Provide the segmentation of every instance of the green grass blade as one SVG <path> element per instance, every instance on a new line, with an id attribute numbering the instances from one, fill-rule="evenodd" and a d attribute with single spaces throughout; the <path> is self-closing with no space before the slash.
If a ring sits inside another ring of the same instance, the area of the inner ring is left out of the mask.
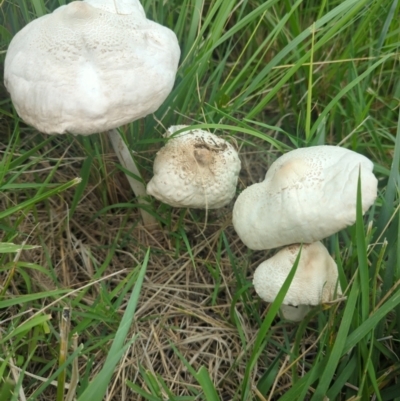
<path id="1" fill-rule="evenodd" d="M 311 400 L 316 401 L 322 399 L 326 394 L 333 377 L 342 354 L 342 350 L 344 349 L 351 324 L 353 315 L 356 311 L 356 305 L 359 292 L 359 285 L 358 280 L 355 280 L 353 284 L 348 298 L 346 304 L 346 306 L 336 338 L 324 371 L 321 374 L 319 383 Z"/>
<path id="2" fill-rule="evenodd" d="M 398 6 L 398 0 L 393 0 L 393 1 L 384 24 L 383 25 L 381 33 L 379 37 L 378 43 L 377 45 L 376 54 L 379 54 L 382 48 L 383 44 L 385 40 L 390 26 L 396 14 L 397 4 Z"/>
<path id="3" fill-rule="evenodd" d="M 128 304 L 122 318 L 106 360 L 102 369 L 99 373 L 88 386 L 78 399 L 78 401 L 85 401 L 89 400 L 94 401 L 102 401 L 106 392 L 115 368 L 115 367 L 128 346 L 124 346 L 130 327 L 134 318 L 136 309 L 150 254 L 150 250 L 148 250 L 141 267 L 133 290 Z"/>
<path id="4" fill-rule="evenodd" d="M 39 246 L 21 245 L 19 245 L 11 243 L 0 243 L 0 253 L 13 253 L 18 252 L 24 250 L 28 250 L 32 249 L 39 248 Z"/>
<path id="5" fill-rule="evenodd" d="M 32 197 L 32 198 L 20 203 L 19 204 L 4 211 L 0 213 L 0 220 L 15 213 L 30 207 L 41 201 L 58 194 L 80 183 L 82 179 L 76 178 L 66 183 L 61 185 L 56 188 L 40 194 L 40 195 Z"/>
<path id="6" fill-rule="evenodd" d="M 250 356 L 246 369 L 242 385 L 242 398 L 246 400 L 249 396 L 251 390 L 249 386 L 251 372 L 255 365 L 265 346 L 265 341 L 266 335 L 271 326 L 273 320 L 277 314 L 292 281 L 297 269 L 301 254 L 302 247 L 300 250 L 292 267 L 290 272 L 275 299 L 273 303 L 271 304 L 267 314 L 260 328 L 253 346 L 253 350 Z"/>
<path id="7" fill-rule="evenodd" d="M 199 370 L 196 375 L 196 378 L 199 383 L 200 384 L 205 396 L 206 401 L 220 401 L 220 399 L 218 395 L 214 385 L 211 380 L 211 379 L 207 370 L 203 365 Z"/>
<path id="8" fill-rule="evenodd" d="M 311 27 L 312 34 L 310 60 L 308 79 L 307 102 L 306 120 L 305 127 L 306 142 L 310 141 L 311 116 L 312 104 L 313 82 L 313 65 L 314 55 L 315 33 L 315 23 Z"/>
<path id="9" fill-rule="evenodd" d="M 311 129 L 310 136 L 313 136 L 316 131 L 318 130 L 319 126 L 334 106 L 336 106 L 339 100 L 345 96 L 348 92 L 362 81 L 362 80 L 371 75 L 371 73 L 384 63 L 391 58 L 393 58 L 394 54 L 388 54 L 381 58 L 355 79 L 348 84 L 342 89 L 337 94 L 324 109 L 317 119 L 313 125 Z"/>
<path id="10" fill-rule="evenodd" d="M 400 184 L 400 113 L 398 113 L 397 128 L 394 144 L 393 155 L 388 181 L 384 198 L 384 202 L 381 210 L 377 225 L 378 227 L 378 235 L 382 232 L 384 228 L 389 221 L 391 215 L 393 214 L 395 206 L 395 199 L 399 192 Z"/>
<path id="11" fill-rule="evenodd" d="M 32 318 L 25 321 L 20 325 L 6 335 L 1 337 L 0 340 L 0 345 L 21 334 L 30 331 L 33 327 L 40 326 L 51 320 L 51 315 L 37 315 Z"/>
<path id="12" fill-rule="evenodd" d="M 281 61 L 290 53 L 300 46 L 302 42 L 312 34 L 310 27 L 305 30 L 293 40 L 272 59 L 262 71 L 253 81 L 242 95 L 242 97 L 246 97 L 257 88 L 274 67 L 278 66 Z M 367 1 L 346 0 L 332 10 L 319 20 L 315 22 L 315 30 L 319 30 L 326 24 L 338 16 L 343 16 L 344 21 L 340 24 L 337 22 L 331 30 L 330 36 L 334 36 L 334 33 L 338 31 L 345 20 L 351 18 L 351 16 L 355 11 L 350 12 L 351 9 L 356 8 L 357 10 Z M 310 57 L 309 52 L 308 52 L 296 62 L 294 66 L 287 71 L 285 75 L 265 97 L 251 111 L 247 116 L 247 118 L 252 118 L 262 110 L 277 93 L 281 88 L 290 78 Z M 316 43 L 314 49 L 316 51 L 328 41 L 324 38 Z"/>
<path id="13" fill-rule="evenodd" d="M 130 388 L 137 394 L 144 398 L 145 400 L 152 401 L 162 401 L 162 398 L 160 398 L 149 393 L 142 389 L 141 387 L 134 383 L 128 380 L 126 381 L 126 385 Z"/>
<path id="14" fill-rule="evenodd" d="M 395 293 L 377 310 L 371 314 L 369 318 L 365 321 L 351 333 L 349 335 L 346 341 L 345 347 L 343 349 L 343 354 L 348 352 L 363 338 L 372 330 L 376 327 L 380 320 L 384 318 L 389 312 L 397 307 L 400 303 L 400 291 L 398 288 Z"/>
<path id="15" fill-rule="evenodd" d="M 81 180 L 76 189 L 74 195 L 72 202 L 70 206 L 69 214 L 69 218 L 73 218 L 72 217 L 79 202 L 82 198 L 84 191 L 85 190 L 89 180 L 90 172 L 90 168 L 92 164 L 93 158 L 89 156 L 83 162 L 80 174 Z"/>
<path id="16" fill-rule="evenodd" d="M 41 299 L 49 297 L 54 297 L 56 298 L 63 294 L 70 292 L 72 290 L 59 289 L 61 290 L 57 290 L 44 292 L 21 295 L 17 297 L 8 299 L 0 299 L 0 309 L 8 308 L 15 305 L 20 304 L 24 304 L 32 301 Z"/>
<path id="17" fill-rule="evenodd" d="M 36 401 L 38 400 L 40 395 L 44 392 L 46 388 L 50 386 L 52 381 L 53 381 L 59 376 L 61 372 L 65 370 L 67 366 L 71 365 L 75 358 L 77 358 L 82 351 L 83 349 L 83 345 L 80 345 L 77 350 L 70 354 L 63 365 L 59 366 L 47 379 L 44 383 L 39 386 L 30 396 L 27 401 Z"/>

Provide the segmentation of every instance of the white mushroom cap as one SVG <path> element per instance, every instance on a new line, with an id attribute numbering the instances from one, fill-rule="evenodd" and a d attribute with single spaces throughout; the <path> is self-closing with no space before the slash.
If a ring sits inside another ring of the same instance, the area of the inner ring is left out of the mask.
<path id="1" fill-rule="evenodd" d="M 284 299 L 283 304 L 296 306 L 303 305 L 317 305 L 324 302 L 328 302 L 333 300 L 335 292 L 338 296 L 342 294 L 340 286 L 337 284 L 338 278 L 338 273 L 336 264 L 329 254 L 327 250 L 321 242 L 315 242 L 315 243 L 303 245 L 301 254 L 298 266 L 288 291 Z M 292 268 L 300 250 L 300 245 L 295 244 L 284 248 L 272 257 L 259 265 L 254 274 L 253 282 L 256 292 L 264 301 L 273 302 L 284 283 Z"/>
<path id="2" fill-rule="evenodd" d="M 154 175 L 147 187 L 147 193 L 161 201 L 175 207 L 205 208 L 210 209 L 223 207 L 231 201 L 235 194 L 241 163 L 237 153 L 233 146 L 222 138 L 208 132 L 199 129 L 195 129 L 173 136 L 157 154 L 153 166 Z M 174 132 L 186 126 L 172 126 L 167 132 L 165 136 L 170 137 Z"/>
<path id="3" fill-rule="evenodd" d="M 249 186 L 238 197 L 233 210 L 233 225 L 240 238 L 249 248 L 257 250 L 268 249 L 295 243 L 311 243 L 327 237 L 354 223 L 356 219 L 356 198 L 359 173 L 361 174 L 362 198 L 362 211 L 365 212 L 373 203 L 377 195 L 377 180 L 373 173 L 373 163 L 364 156 L 344 148 L 332 146 L 316 146 L 291 151 L 277 159 L 270 167 L 263 182 Z"/>
<path id="4" fill-rule="evenodd" d="M 17 111 L 22 119 L 42 132 L 51 134 L 56 133 L 88 134 L 109 130 L 143 117 L 158 109 L 172 89 L 180 55 L 180 50 L 176 36 L 171 30 L 147 19 L 138 0 L 88 0 L 75 1 L 29 23 L 11 41 L 5 60 L 5 83 Z"/>

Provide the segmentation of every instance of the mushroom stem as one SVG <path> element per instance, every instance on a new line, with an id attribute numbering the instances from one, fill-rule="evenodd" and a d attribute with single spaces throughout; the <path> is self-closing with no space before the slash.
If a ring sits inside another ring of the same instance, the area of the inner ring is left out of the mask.
<path id="1" fill-rule="evenodd" d="M 296 306 L 288 305 L 281 305 L 280 310 L 284 318 L 291 321 L 296 322 L 302 321 L 306 315 L 311 309 L 310 306 L 306 305 L 300 305 Z"/>
<path id="2" fill-rule="evenodd" d="M 138 168 L 127 146 L 116 129 L 113 129 L 107 132 L 115 151 L 122 166 L 136 176 L 142 178 Z M 133 178 L 132 176 L 127 176 L 128 181 L 135 195 L 139 202 L 145 205 L 151 205 L 149 201 L 146 198 L 147 195 L 145 186 L 143 182 Z M 142 208 L 139 209 L 143 220 L 144 226 L 151 231 L 155 229 L 158 225 L 158 222 L 155 217 Z"/>

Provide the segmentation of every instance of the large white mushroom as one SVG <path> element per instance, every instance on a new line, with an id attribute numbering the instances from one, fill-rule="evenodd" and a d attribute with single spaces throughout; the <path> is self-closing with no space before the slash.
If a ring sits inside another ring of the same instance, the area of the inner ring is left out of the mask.
<path id="1" fill-rule="evenodd" d="M 290 286 L 286 294 L 282 304 L 281 311 L 286 319 L 296 321 L 300 321 L 308 311 L 310 305 L 316 305 L 334 300 L 335 296 L 340 296 L 342 293 L 340 285 L 338 283 L 338 276 L 337 265 L 321 242 L 315 242 L 315 243 L 303 245 L 301 249 L 301 253 L 297 269 Z M 300 250 L 300 245 L 292 245 L 282 249 L 271 258 L 261 263 L 257 268 L 254 274 L 253 283 L 257 294 L 264 300 L 268 302 L 274 301 L 291 270 L 294 264 Z"/>
<path id="2" fill-rule="evenodd" d="M 373 203 L 377 195 L 377 180 L 373 173 L 373 163 L 367 158 L 357 153 L 344 148 L 333 146 L 317 146 L 290 151 L 277 159 L 270 167 L 263 182 L 249 186 L 238 196 L 233 209 L 233 225 L 241 240 L 250 248 L 256 250 L 268 249 L 296 243 L 311 243 L 327 237 L 354 223 L 356 219 L 356 204 L 358 177 L 361 176 L 362 198 L 362 211 L 365 212 Z"/>
<path id="3" fill-rule="evenodd" d="M 139 0 L 86 0 L 75 1 L 33 21 L 16 34 L 9 46 L 5 61 L 4 80 L 18 114 L 28 124 L 47 134 L 62 134 L 67 133 L 87 135 L 109 130 L 114 147 L 124 167 L 140 177 L 139 172 L 133 162 L 129 151 L 114 128 L 143 117 L 155 111 L 164 101 L 173 87 L 180 54 L 177 38 L 171 30 L 147 19 Z M 145 187 L 142 182 L 129 179 L 138 198 L 145 195 Z M 149 214 L 146 220 L 155 221 Z"/>
<path id="4" fill-rule="evenodd" d="M 147 187 L 147 193 L 174 207 L 181 207 L 213 209 L 223 207 L 232 200 L 236 192 L 236 187 L 241 166 L 241 162 L 235 149 L 229 142 L 211 133 L 198 129 L 194 129 L 174 135 L 157 154 L 153 165 L 154 175 Z M 174 126 L 169 128 L 165 136 L 169 137 L 186 126 Z"/>

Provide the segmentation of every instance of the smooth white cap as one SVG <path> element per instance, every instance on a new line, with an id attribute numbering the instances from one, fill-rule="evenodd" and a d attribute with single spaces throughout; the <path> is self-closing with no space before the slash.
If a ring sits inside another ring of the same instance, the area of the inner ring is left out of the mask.
<path id="1" fill-rule="evenodd" d="M 316 305 L 334 300 L 335 292 L 337 296 L 342 294 L 340 286 L 337 284 L 338 278 L 338 273 L 336 264 L 329 254 L 327 250 L 321 242 L 316 242 L 311 244 L 303 245 L 299 263 L 294 277 L 282 304 L 295 306 L 304 305 Z M 256 292 L 265 302 L 273 302 L 284 283 L 293 266 L 300 249 L 300 245 L 296 244 L 284 248 L 272 257 L 259 265 L 255 271 L 253 281 Z"/>
<path id="2" fill-rule="evenodd" d="M 203 208 L 212 209 L 223 207 L 231 201 L 235 194 L 241 163 L 236 151 L 230 143 L 215 135 L 199 129 L 195 129 L 173 136 L 157 154 L 153 166 L 154 175 L 147 187 L 147 193 L 161 201 L 175 207 Z M 172 126 L 165 135 L 168 137 L 185 126 Z"/>
<path id="3" fill-rule="evenodd" d="M 138 0 L 89 0 L 85 1 L 75 1 L 29 23 L 11 41 L 5 59 L 5 83 L 17 111 L 22 119 L 42 132 L 52 134 L 72 133 L 86 135 L 115 128 L 145 116 L 157 110 L 172 90 L 180 55 L 180 50 L 176 36 L 171 30 L 147 19 Z"/>
<path id="4" fill-rule="evenodd" d="M 362 194 L 362 209 L 363 213 L 372 205 L 377 195 L 377 180 L 373 173 L 373 163 L 364 156 L 344 148 L 333 146 L 316 146 L 291 151 L 277 159 L 270 167 L 263 182 L 249 186 L 239 196 L 235 203 L 233 211 L 233 225 L 240 238 L 249 248 L 257 250 L 273 248 L 296 243 L 311 243 L 327 237 L 354 223 L 356 219 L 356 198 L 359 173 L 361 174 Z"/>

